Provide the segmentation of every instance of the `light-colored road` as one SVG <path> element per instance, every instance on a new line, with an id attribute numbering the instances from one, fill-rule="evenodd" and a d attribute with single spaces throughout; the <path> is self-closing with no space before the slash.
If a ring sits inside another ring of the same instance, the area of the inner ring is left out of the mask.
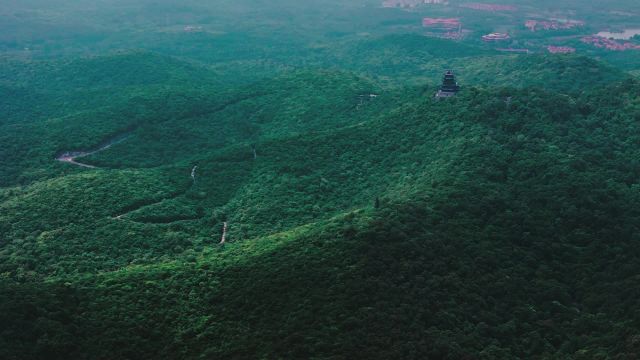
<path id="1" fill-rule="evenodd" d="M 125 134 L 116 137 L 108 141 L 103 145 L 96 149 L 88 151 L 68 151 L 63 153 L 56 158 L 57 161 L 63 162 L 82 167 L 87 168 L 94 169 L 98 167 L 86 164 L 76 161 L 78 159 L 89 156 L 108 149 L 112 146 L 121 142 L 125 141 L 129 136 L 129 134 Z"/>

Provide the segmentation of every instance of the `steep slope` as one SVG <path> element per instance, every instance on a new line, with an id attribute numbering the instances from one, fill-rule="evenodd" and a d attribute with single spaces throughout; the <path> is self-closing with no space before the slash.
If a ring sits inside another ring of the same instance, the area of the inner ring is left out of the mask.
<path id="1" fill-rule="evenodd" d="M 638 128 L 638 83 L 629 82 L 574 98 L 535 90 L 468 91 L 449 101 L 433 102 L 428 95 L 408 92 L 395 105 L 364 124 L 300 136 L 259 141 L 257 160 L 245 146 L 231 147 L 212 158 L 203 157 L 203 173 L 180 206 L 201 206 L 207 215 L 200 221 L 157 224 L 108 218 L 119 205 L 99 199 L 111 195 L 120 202 L 135 187 L 171 199 L 191 167 L 167 169 L 164 179 L 143 169 L 140 184 L 130 184 L 132 174 L 120 170 L 84 175 L 97 178 L 78 191 L 60 179 L 66 195 L 47 182 L 2 198 L 3 229 L 15 239 L 3 249 L 2 305 L 13 314 L 5 319 L 3 333 L 23 341 L 4 348 L 8 355 L 49 353 L 84 358 L 195 358 L 201 357 L 370 358 L 596 358 L 610 354 L 632 359 L 636 354 L 637 300 L 639 197 Z M 53 194 L 85 205 L 91 217 L 66 227 L 64 215 L 72 207 L 63 205 L 50 220 L 28 210 Z M 229 221 L 235 243 L 217 248 L 220 222 Z M 43 320 L 15 332 L 35 312 Z M 55 275 L 52 284 L 40 289 L 43 274 Z M 54 299 L 40 300 L 39 291 L 54 291 Z M 58 312 L 43 304 L 66 303 Z M 43 339 L 38 347 L 27 348 L 33 339 Z M 376 196 L 381 199 L 379 209 L 372 209 Z M 123 185 L 105 185 L 116 178 Z M 15 225 L 17 213 L 24 223 Z M 72 274 L 82 263 L 81 274 Z M 95 273 L 121 267 L 119 271 Z"/>
<path id="2" fill-rule="evenodd" d="M 247 86 L 229 86 L 220 82 L 216 73 L 201 67 L 149 53 L 127 53 L 118 55 L 66 62 L 3 63 L 0 78 L 0 91 L 10 94 L 0 101 L 0 110 L 5 116 L 0 124 L 1 141 L 0 156 L 13 160 L 0 169 L 0 185 L 28 184 L 33 181 L 54 176 L 68 168 L 50 166 L 50 159 L 64 152 L 90 149 L 111 138 L 127 133 L 131 135 L 126 144 L 115 146 L 109 154 L 103 153 L 87 159 L 95 165 L 110 167 L 142 167 L 157 166 L 191 158 L 236 143 L 254 143 L 264 137 L 287 136 L 359 123 L 384 106 L 383 98 L 374 98 L 383 92 L 378 84 L 343 72 L 299 72 L 270 79 Z M 455 67 L 458 71 L 459 79 L 464 86 L 510 86 L 515 87 L 542 86 L 564 92 L 574 92 L 624 79 L 627 75 L 594 61 L 579 57 L 512 56 L 502 57 L 458 57 L 467 54 L 456 45 L 451 49 L 428 50 L 438 47 L 434 40 L 411 39 L 408 45 L 398 40 L 398 48 L 408 49 L 417 41 L 426 43 L 423 50 L 433 54 L 427 59 L 420 60 L 405 74 L 388 74 L 400 82 L 406 76 L 435 82 L 444 67 Z M 366 63 L 358 65 L 358 71 L 368 72 Z M 384 42 L 372 48 L 382 50 Z M 416 77 L 421 72 L 429 76 Z M 188 137 L 190 146 L 183 143 Z M 458 56 L 447 57 L 450 52 Z"/>
<path id="3" fill-rule="evenodd" d="M 9 115 L 0 124 L 0 137 L 4 145 L 0 150 L 0 156 L 13 159 L 0 170 L 0 185 L 26 184 L 36 180 L 52 177 L 68 168 L 53 165 L 50 160 L 63 152 L 91 149 L 109 139 L 126 133 L 131 135 L 126 148 L 114 147 L 112 152 L 116 158 L 98 160 L 100 165 L 111 167 L 143 167 L 164 165 L 213 151 L 238 142 L 254 142 L 261 137 L 277 137 L 279 133 L 290 134 L 348 125 L 363 116 L 359 114 L 360 106 L 372 99 L 368 95 L 379 93 L 378 87 L 364 79 L 357 79 L 351 74 L 335 72 L 300 73 L 246 86 L 230 86 L 220 83 L 215 72 L 154 54 L 135 53 L 73 61 L 69 64 L 47 63 L 7 63 L 2 66 L 2 83 L 8 84 L 0 89 L 16 95 L 3 98 L 0 108 Z M 29 104 L 41 99 L 35 107 Z"/>
<path id="4" fill-rule="evenodd" d="M 364 120 L 374 112 L 370 105 L 377 106 L 373 100 L 380 92 L 379 87 L 367 80 L 344 72 L 317 71 L 313 72 L 298 72 L 235 89 L 227 94 L 228 100 L 220 101 L 221 94 L 201 93 L 194 102 L 194 93 L 184 96 L 185 104 L 179 105 L 173 112 L 192 106 L 203 108 L 195 102 L 217 101 L 220 105 L 198 116 L 176 117 L 162 122 L 161 126 L 153 122 L 133 132 L 130 140 L 109 152 L 87 159 L 93 163 L 104 167 L 125 166 L 158 166 L 202 157 L 231 145 L 243 144 L 247 146 L 260 140 L 287 137 L 349 126 Z"/>
<path id="5" fill-rule="evenodd" d="M 208 83 L 212 72 L 172 60 L 123 55 L 76 66 L 94 72 L 81 78 L 75 64 L 45 75 L 15 77 L 5 71 L 5 89 L 24 91 L 8 101 L 8 112 L 26 108 L 33 96 L 53 95 L 68 84 L 71 104 L 58 117 L 2 125 L 0 156 L 13 160 L 0 168 L 0 335 L 2 358 L 187 358 L 210 357 L 255 358 L 551 358 L 595 358 L 609 354 L 632 358 L 636 355 L 638 246 L 640 155 L 638 82 L 629 80 L 600 89 L 601 83 L 626 77 L 581 57 L 526 57 L 524 66 L 507 67 L 488 89 L 486 63 L 520 61 L 518 57 L 490 58 L 463 68 L 481 87 L 466 86 L 456 99 L 433 101 L 433 88 L 388 90 L 351 73 L 332 71 L 297 72 L 237 88 Z M 126 134 L 125 140 L 81 160 L 99 168 L 88 169 L 54 161 L 62 152 L 94 149 L 107 140 Z M 219 246 L 223 222 L 229 224 L 228 245 Z M 570 95 L 527 88 L 544 84 Z M 139 73 L 140 77 L 116 82 L 111 76 Z M 104 94 L 85 102 L 79 94 Z M 570 84 L 551 78 L 558 70 Z M 143 69 L 147 60 L 162 68 Z"/>

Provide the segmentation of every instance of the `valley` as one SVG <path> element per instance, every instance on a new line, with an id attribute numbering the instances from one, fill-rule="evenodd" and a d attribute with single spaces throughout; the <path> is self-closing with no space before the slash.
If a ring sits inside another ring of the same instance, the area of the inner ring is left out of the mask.
<path id="1" fill-rule="evenodd" d="M 638 3 L 622 0 L 596 5 L 584 0 L 475 2 L 465 1 L 216 1 L 210 4 L 196 1 L 145 0 L 100 2 L 28 0 L 0 11 L 0 84 L 0 359 L 557 359 L 636 359 L 640 354 L 640 105 L 638 38 L 612 39 L 599 31 L 637 28 Z M 443 85 L 443 74 L 450 69 L 456 78 Z"/>

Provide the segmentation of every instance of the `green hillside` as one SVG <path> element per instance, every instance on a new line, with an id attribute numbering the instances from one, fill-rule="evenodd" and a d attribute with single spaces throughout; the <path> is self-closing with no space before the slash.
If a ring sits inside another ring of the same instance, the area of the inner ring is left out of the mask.
<path id="1" fill-rule="evenodd" d="M 420 0 L 108 0 L 23 0 L 2 2 L 0 9 L 0 360 L 344 359 L 399 360 L 634 360 L 640 358 L 640 48 L 640 3 L 636 0 L 587 1 L 581 0 L 424 1 Z M 452 97 L 436 98 L 439 89 Z"/>
<path id="2" fill-rule="evenodd" d="M 12 160 L 0 169 L 0 185 L 26 184 L 32 181 L 52 176 L 67 168 L 50 166 L 50 159 L 63 151 L 88 149 L 120 134 L 131 134 L 127 145 L 116 146 L 110 154 L 101 154 L 87 161 L 110 167 L 145 167 L 171 163 L 197 156 L 192 149 L 199 148 L 199 155 L 235 143 L 252 143 L 263 137 L 289 136 L 358 123 L 386 106 L 387 93 L 397 93 L 403 78 L 412 77 L 412 82 L 435 83 L 442 68 L 462 69 L 458 74 L 464 86 L 478 86 L 488 88 L 497 86 L 520 87 L 534 86 L 566 92 L 579 92 L 594 86 L 601 86 L 625 79 L 629 76 L 616 69 L 583 57 L 545 56 L 501 56 L 445 58 L 440 48 L 438 55 L 422 63 L 409 66 L 406 72 L 391 72 L 387 75 L 395 80 L 391 83 L 374 74 L 373 79 L 358 74 L 385 73 L 359 63 L 356 74 L 327 70 L 291 72 L 248 84 L 227 83 L 226 78 L 204 66 L 183 62 L 153 53 L 130 53 L 63 62 L 7 62 L 0 66 L 0 91 L 10 94 L 0 102 L 0 111 L 5 115 L 0 122 L 1 156 Z M 425 46 L 438 48 L 437 44 L 428 41 Z M 183 139 L 191 139 L 191 147 L 185 145 Z M 372 95 L 386 95 L 372 101 Z M 363 102 L 382 105 L 363 106 Z"/>
<path id="3" fill-rule="evenodd" d="M 344 71 L 313 70 L 293 72 L 246 85 L 219 84 L 208 70 L 152 55 L 137 54 L 72 62 L 47 75 L 62 82 L 54 86 L 84 89 L 75 94 L 121 92 L 119 96 L 72 102 L 61 116 L 3 126 L 3 162 L 0 193 L 0 357 L 10 359 L 45 358 L 111 359 L 236 358 L 504 359 L 515 358 L 633 358 L 637 353 L 638 303 L 639 149 L 640 84 L 605 66 L 579 57 L 528 57 L 525 64 L 494 74 L 486 63 L 509 64 L 513 57 L 481 59 L 459 69 L 459 77 L 470 79 L 458 97 L 444 101 L 433 100 L 434 87 L 393 87 Z M 6 87 L 19 86 L 28 94 L 7 100 L 8 113 L 22 108 L 30 93 L 48 94 L 47 78 L 5 75 Z M 119 135 L 124 137 L 110 148 L 77 161 L 99 167 L 92 170 L 54 160 L 63 151 L 90 150 Z M 230 225 L 226 244 L 219 245 L 224 221 Z M 109 80 L 118 74 L 132 74 L 119 81 Z M 552 78 L 560 68 L 563 81 Z M 145 74 L 147 60 L 155 64 Z"/>

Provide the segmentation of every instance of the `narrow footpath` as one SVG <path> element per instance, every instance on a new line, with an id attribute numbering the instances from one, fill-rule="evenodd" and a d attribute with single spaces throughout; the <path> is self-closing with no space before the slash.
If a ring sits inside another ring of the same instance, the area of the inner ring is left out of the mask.
<path id="1" fill-rule="evenodd" d="M 70 151 L 64 152 L 60 155 L 56 157 L 56 160 L 62 162 L 71 164 L 77 166 L 91 169 L 95 169 L 98 167 L 91 165 L 82 163 L 76 160 L 78 159 L 92 155 L 103 151 L 108 149 L 114 145 L 124 141 L 129 137 L 130 133 L 127 133 L 122 135 L 117 136 L 107 141 L 93 150 L 85 151 Z"/>

